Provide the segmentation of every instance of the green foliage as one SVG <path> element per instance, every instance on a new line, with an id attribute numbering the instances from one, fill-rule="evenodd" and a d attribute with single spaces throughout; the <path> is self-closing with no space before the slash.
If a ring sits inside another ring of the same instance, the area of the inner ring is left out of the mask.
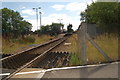
<path id="1" fill-rule="evenodd" d="M 79 60 L 79 57 L 77 53 L 71 53 L 70 58 L 70 65 L 80 65 L 81 64 L 81 60 Z"/>
<path id="2" fill-rule="evenodd" d="M 67 32 L 69 33 L 73 32 L 72 26 L 73 28 L 72 24 L 69 24 L 67 27 Z"/>
<path id="3" fill-rule="evenodd" d="M 61 28 L 63 25 L 64 24 L 57 23 L 53 23 L 50 25 L 43 26 L 42 25 L 41 30 L 37 31 L 43 34 L 56 35 L 60 34 L 61 32 Z"/>
<path id="4" fill-rule="evenodd" d="M 7 8 L 4 8 L 0 10 L 1 12 L 2 10 L 2 27 L 3 37 L 13 36 L 11 37 L 16 38 L 17 38 L 17 37 L 22 35 L 23 37 L 24 35 L 29 33 L 32 27 L 32 25 L 28 22 L 24 20 L 23 19 L 20 14 L 19 12 L 15 11 L 12 10 Z"/>
<path id="5" fill-rule="evenodd" d="M 82 16 L 81 20 L 84 18 L 86 22 L 91 23 L 95 23 L 103 30 L 108 33 L 117 33 L 118 29 L 118 26 L 120 26 L 119 20 L 120 16 L 120 3 L 114 2 L 94 2 L 96 3 L 92 3 L 92 4 L 87 6 L 87 9 L 83 12 L 81 14 L 81 18 Z"/>
<path id="6" fill-rule="evenodd" d="M 85 20 L 86 12 L 84 12 L 84 11 L 80 13 L 81 17 L 81 19 L 79 20 L 84 21 Z"/>
<path id="7" fill-rule="evenodd" d="M 50 25 L 45 25 L 47 26 L 42 26 L 41 29 L 41 33 L 45 34 L 49 34 L 51 30 L 50 31 L 51 27 Z"/>
<path id="8" fill-rule="evenodd" d="M 52 23 L 51 28 L 51 35 L 57 35 L 61 33 L 61 30 L 62 24 L 56 23 Z"/>

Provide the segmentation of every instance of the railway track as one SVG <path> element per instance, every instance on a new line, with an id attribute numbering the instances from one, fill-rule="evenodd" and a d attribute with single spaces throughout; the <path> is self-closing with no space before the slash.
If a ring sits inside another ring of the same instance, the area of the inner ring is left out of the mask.
<path id="1" fill-rule="evenodd" d="M 29 68 L 41 68 L 45 69 L 58 67 L 63 66 L 68 66 L 69 64 L 68 65 L 69 59 L 69 53 L 67 52 L 51 52 L 49 53 L 45 56 L 46 57 L 40 60 L 38 60 L 40 59 L 36 60 L 36 62 L 30 65 Z"/>
<path id="2" fill-rule="evenodd" d="M 7 80 L 9 79 L 17 73 L 24 69 L 25 68 L 50 68 L 60 66 L 64 66 L 68 65 L 68 59 L 69 53 L 65 52 L 49 52 L 59 45 L 65 41 L 70 35 L 69 36 L 65 36 L 55 39 L 44 44 L 38 46 L 34 48 L 29 49 L 16 54 L 10 55 L 7 57 L 0 59 L 0 62 L 1 60 L 3 67 L 1 68 L 5 69 L 9 69 L 7 70 L 11 69 L 14 71 L 10 72 L 10 75 L 4 77 L 3 80 Z"/>

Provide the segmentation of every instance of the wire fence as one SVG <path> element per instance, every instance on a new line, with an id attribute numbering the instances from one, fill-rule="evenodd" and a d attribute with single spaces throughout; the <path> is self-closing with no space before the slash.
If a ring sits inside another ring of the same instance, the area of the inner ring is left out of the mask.
<path id="1" fill-rule="evenodd" d="M 78 52 L 80 55 L 79 59 L 80 57 L 82 61 L 82 65 L 88 64 L 87 63 L 87 57 L 88 53 L 87 52 L 87 48 L 89 48 L 87 45 L 87 41 L 89 41 L 92 45 L 93 46 L 97 49 L 104 58 L 108 61 L 112 61 L 112 60 L 103 50 L 93 39 L 93 37 L 96 37 L 97 35 L 95 30 L 94 29 L 94 28 L 90 30 L 89 28 L 91 27 L 88 27 L 93 25 L 88 25 L 87 23 L 83 22 L 82 24 L 81 22 L 81 26 L 80 24 L 77 34 L 78 40 L 77 44 L 78 42 Z"/>

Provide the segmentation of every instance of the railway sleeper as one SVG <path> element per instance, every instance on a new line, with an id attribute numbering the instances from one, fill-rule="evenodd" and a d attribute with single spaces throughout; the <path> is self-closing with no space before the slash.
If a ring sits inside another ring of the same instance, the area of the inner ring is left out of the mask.
<path id="1" fill-rule="evenodd" d="M 69 53 L 67 52 L 49 52 L 48 54 L 43 57 L 45 58 L 39 59 L 29 66 L 30 69 L 30 67 L 33 68 L 42 68 L 46 69 L 51 68 L 62 66 L 67 66 L 68 62 L 69 62 L 68 57 L 69 59 Z"/>
<path id="2" fill-rule="evenodd" d="M 2 59 L 3 58 L 13 55 L 11 54 L 1 54 L 2 55 Z"/>
<path id="3" fill-rule="evenodd" d="M 51 68 L 55 67 L 55 65 L 58 59 L 59 55 L 58 53 L 52 53 L 56 55 L 53 55 L 53 59 L 51 59 L 49 66 L 48 64 L 49 68 Z"/>
<path id="4" fill-rule="evenodd" d="M 61 52 L 59 53 L 58 51 L 59 56 L 57 62 L 56 61 L 55 67 L 61 66 L 61 60 L 63 56 L 63 53 Z"/>
<path id="5" fill-rule="evenodd" d="M 69 58 L 67 58 L 69 54 L 68 52 L 50 52 L 46 55 L 45 55 L 43 59 L 39 59 L 29 66 L 29 67 L 36 68 L 51 68 L 61 66 L 65 66 L 67 64 L 68 60 L 67 59 Z M 16 56 L 12 58 L 7 59 L 3 61 L 3 68 L 11 69 L 15 69 L 19 68 L 36 57 L 40 54 L 31 54 L 27 53 L 25 54 L 21 54 Z"/>
<path id="6" fill-rule="evenodd" d="M 10 58 L 9 58 L 3 61 L 2 62 L 3 67 L 2 65 L 3 68 L 11 69 L 14 69 L 21 68 L 19 67 L 25 64 L 37 56 L 39 55 L 37 54 L 21 54 L 14 57 Z"/>
<path id="7" fill-rule="evenodd" d="M 49 54 L 45 55 L 44 57 L 40 58 L 28 67 L 37 68 L 44 68 L 42 67 L 46 64 L 44 63 L 48 61 L 46 58 L 44 61 L 45 56 L 46 57 L 51 55 Z M 45 60 L 46 60 L 46 61 L 45 62 Z"/>

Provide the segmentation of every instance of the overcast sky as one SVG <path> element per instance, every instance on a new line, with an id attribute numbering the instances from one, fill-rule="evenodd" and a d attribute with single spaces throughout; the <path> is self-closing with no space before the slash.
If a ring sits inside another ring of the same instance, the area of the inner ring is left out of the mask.
<path id="1" fill-rule="evenodd" d="M 42 25 L 45 25 L 53 23 L 51 22 L 59 23 L 58 19 L 64 19 L 60 21 L 66 26 L 64 27 L 66 30 L 66 27 L 69 23 L 73 25 L 73 29 L 76 30 L 78 27 L 80 23 L 80 12 L 85 10 L 87 5 L 87 4 L 91 4 L 92 2 L 92 0 L 82 0 L 78 2 L 77 1 L 75 2 L 71 1 L 73 2 L 46 2 L 48 1 L 44 2 L 2 2 L 2 8 L 6 7 L 13 10 L 20 12 L 20 13 L 22 17 L 33 25 L 32 31 L 33 29 L 33 31 L 37 29 L 36 20 L 36 15 L 35 10 L 31 9 L 34 8 L 42 7 L 40 8 L 42 9 L 38 10 L 42 12 Z"/>

